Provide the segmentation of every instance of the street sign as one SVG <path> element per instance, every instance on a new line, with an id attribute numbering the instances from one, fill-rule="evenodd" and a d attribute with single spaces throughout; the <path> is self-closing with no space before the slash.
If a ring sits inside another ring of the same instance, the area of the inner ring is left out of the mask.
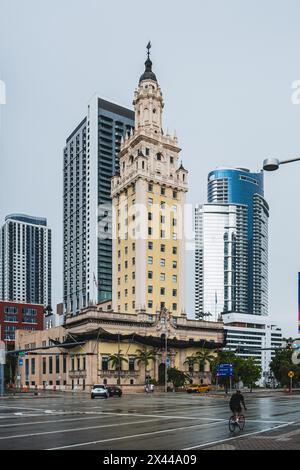
<path id="1" fill-rule="evenodd" d="M 6 362 L 5 345 L 6 344 L 2 341 L 0 341 L 0 365 L 2 364 L 3 366 Z"/>
<path id="2" fill-rule="evenodd" d="M 222 363 L 217 366 L 216 376 L 219 377 L 232 377 L 233 375 L 233 365 L 230 363 Z"/>
<path id="3" fill-rule="evenodd" d="M 19 366 L 23 366 L 23 359 L 21 358 L 19 358 Z"/>
<path id="4" fill-rule="evenodd" d="M 166 363 L 167 367 L 170 367 L 171 361 L 169 357 L 166 358 Z"/>
<path id="5" fill-rule="evenodd" d="M 289 371 L 288 373 L 288 377 L 291 378 L 293 378 L 295 374 L 293 371 Z"/>
<path id="6" fill-rule="evenodd" d="M 20 351 L 22 352 L 19 352 L 19 356 L 25 356 L 25 352 L 24 351 Z"/>

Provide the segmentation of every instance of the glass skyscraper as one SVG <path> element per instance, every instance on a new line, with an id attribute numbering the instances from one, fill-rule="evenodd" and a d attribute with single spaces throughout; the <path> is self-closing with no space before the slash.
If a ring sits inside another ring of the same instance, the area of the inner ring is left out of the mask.
<path id="1" fill-rule="evenodd" d="M 134 115 L 133 111 L 113 103 L 106 101 L 95 95 L 88 104 L 87 115 L 69 136 L 64 149 L 64 166 L 63 170 L 64 186 L 64 212 L 63 216 L 64 238 L 64 273 L 63 286 L 65 311 L 75 314 L 82 308 L 89 304 L 112 299 L 112 251 L 111 228 L 111 177 L 119 172 L 118 156 L 122 137 L 134 127 Z"/>
<path id="2" fill-rule="evenodd" d="M 264 196 L 262 172 L 254 173 L 242 168 L 221 168 L 208 173 L 208 204 L 197 206 L 195 215 L 196 239 L 195 269 L 196 273 L 195 300 L 196 315 L 201 317 L 206 314 L 235 312 L 262 315 L 268 314 L 268 226 L 269 208 Z M 217 250 L 216 240 L 218 240 L 218 257 L 214 256 Z"/>

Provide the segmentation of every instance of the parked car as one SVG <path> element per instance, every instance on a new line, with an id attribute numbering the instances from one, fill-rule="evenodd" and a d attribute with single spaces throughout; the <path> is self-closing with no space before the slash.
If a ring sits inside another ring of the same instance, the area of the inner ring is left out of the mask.
<path id="1" fill-rule="evenodd" d="M 209 385 L 191 385 L 187 387 L 186 388 L 186 392 L 189 393 L 207 393 L 212 390 L 212 387 Z"/>
<path id="2" fill-rule="evenodd" d="M 120 387 L 114 386 L 108 386 L 107 389 L 108 393 L 110 397 L 115 396 L 121 397 L 122 395 L 122 391 Z"/>
<path id="3" fill-rule="evenodd" d="M 91 398 L 93 399 L 97 397 L 107 398 L 109 397 L 109 393 L 105 385 L 99 384 L 94 384 L 91 391 Z"/>

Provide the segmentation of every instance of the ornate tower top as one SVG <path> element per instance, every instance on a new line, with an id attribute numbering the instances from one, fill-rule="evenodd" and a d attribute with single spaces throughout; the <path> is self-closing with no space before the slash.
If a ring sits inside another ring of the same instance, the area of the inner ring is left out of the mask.
<path id="1" fill-rule="evenodd" d="M 140 78 L 138 87 L 135 93 L 133 102 L 135 110 L 135 128 L 138 130 L 147 130 L 156 134 L 162 134 L 162 110 L 164 105 L 161 91 L 155 74 L 152 70 L 152 62 L 150 59 L 151 42 L 149 41 L 147 48 L 147 58 L 145 62 L 145 70 Z"/>
<path id="2" fill-rule="evenodd" d="M 146 47 L 147 49 L 147 59 L 145 62 L 145 70 L 143 74 L 142 74 L 140 78 L 139 83 L 144 80 L 152 80 L 156 82 L 157 82 L 157 80 L 156 76 L 152 70 L 152 62 L 150 59 L 150 50 L 152 46 L 150 41 L 149 41 Z"/>
<path id="3" fill-rule="evenodd" d="M 133 180 L 137 178 L 150 179 L 170 186 L 176 191 L 187 192 L 187 172 L 182 165 L 179 167 L 178 157 L 180 150 L 176 134 L 170 135 L 168 131 L 165 133 L 162 127 L 162 114 L 164 106 L 162 92 L 155 75 L 152 71 L 152 63 L 150 59 L 150 53 L 151 43 L 149 42 L 147 46 L 147 58 L 145 64 L 145 71 L 141 77 L 138 86 L 135 91 L 133 103 L 135 112 L 135 129 L 125 133 L 125 138 L 121 140 L 121 144 L 119 156 L 120 169 L 120 173 L 114 176 L 112 180 L 112 197 L 117 194 L 121 193 L 125 186 L 131 184 Z"/>

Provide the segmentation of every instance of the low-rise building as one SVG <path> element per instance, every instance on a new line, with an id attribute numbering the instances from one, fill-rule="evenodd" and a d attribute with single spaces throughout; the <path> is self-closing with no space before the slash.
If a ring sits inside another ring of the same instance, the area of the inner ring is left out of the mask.
<path id="1" fill-rule="evenodd" d="M 268 316 L 243 314 L 239 313 L 229 313 L 222 316 L 224 323 L 224 329 L 226 333 L 226 345 L 225 350 L 234 351 L 236 355 L 243 358 L 254 357 L 262 370 L 261 378 L 259 382 L 259 386 L 265 386 L 274 380 L 270 368 L 270 363 L 275 354 L 275 350 L 282 347 L 282 332 L 280 328 L 272 323 Z"/>
<path id="2" fill-rule="evenodd" d="M 4 301 L 0 301 L 0 340 L 3 340 L 6 344 L 7 349 L 14 349 L 15 335 L 16 330 L 20 330 L 29 332 L 43 329 L 44 311 L 44 307 L 43 305 L 20 302 Z"/>
<path id="3" fill-rule="evenodd" d="M 166 365 L 185 371 L 192 383 L 210 383 L 211 377 L 208 363 L 201 371 L 198 364 L 191 371 L 185 359 L 203 348 L 214 351 L 223 346 L 223 323 L 188 319 L 185 315 L 175 316 L 164 310 L 153 315 L 142 311 L 135 314 L 117 313 L 107 309 L 110 305 L 85 307 L 78 316 L 67 316 L 65 325 L 45 331 L 30 333 L 21 330 L 17 332 L 16 348 L 26 352 L 18 371 L 20 385 L 42 388 L 55 388 L 63 390 L 88 389 L 95 383 L 102 383 L 111 385 L 120 384 L 125 389 L 140 390 L 147 380 L 151 379 L 163 384 Z M 144 350 L 152 352 L 153 357 L 146 366 L 141 357 Z M 119 368 L 116 364 L 116 356 L 121 358 Z M 46 349 L 54 344 L 56 348 Z"/>

